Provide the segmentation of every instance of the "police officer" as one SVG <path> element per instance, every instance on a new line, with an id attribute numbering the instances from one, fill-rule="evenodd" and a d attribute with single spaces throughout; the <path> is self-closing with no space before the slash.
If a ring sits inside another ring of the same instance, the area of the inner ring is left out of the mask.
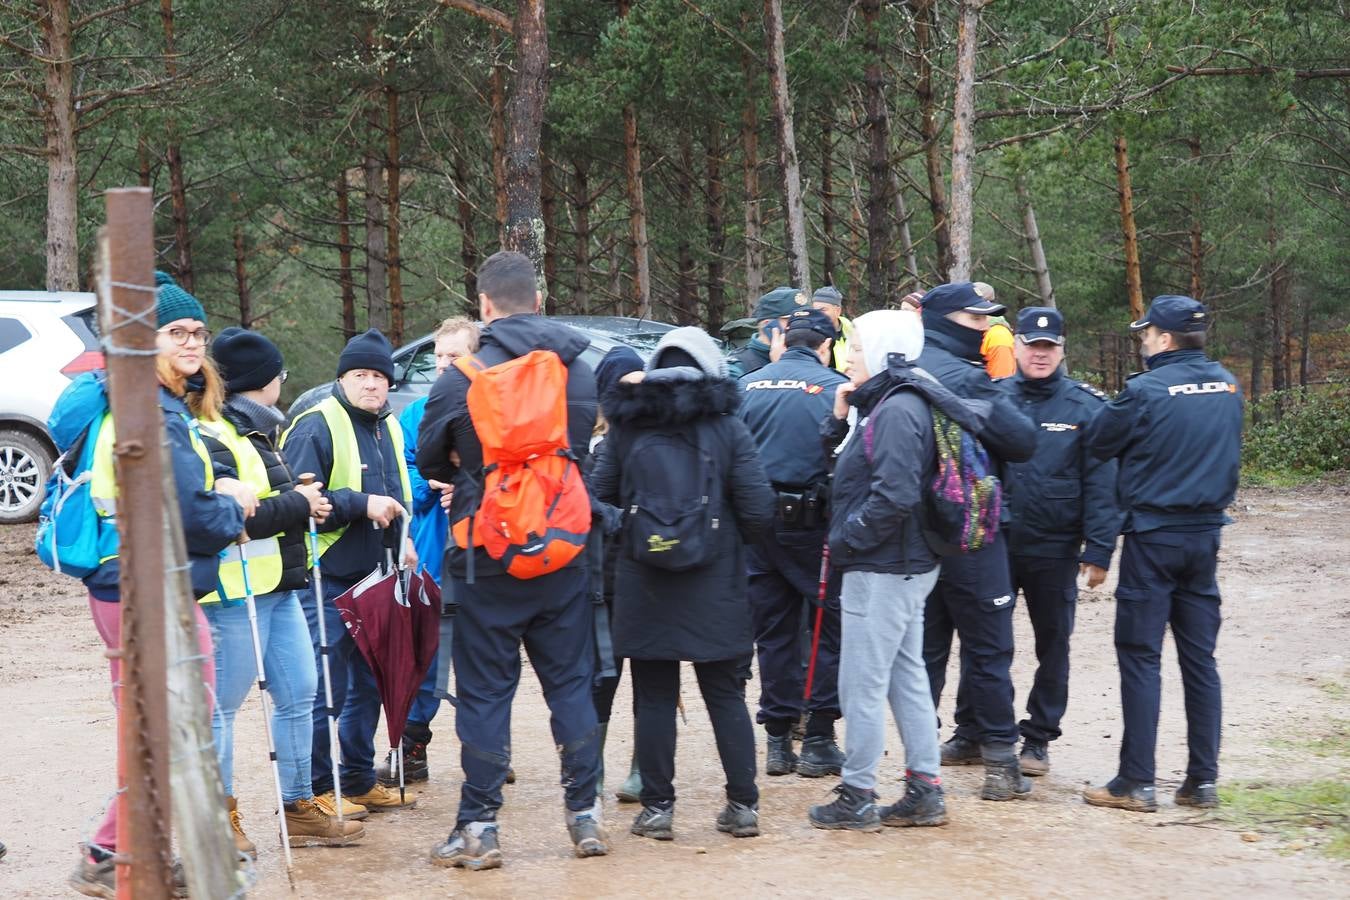
<path id="1" fill-rule="evenodd" d="M 767 732 L 766 774 L 783 776 L 795 770 L 805 778 L 840 774 L 844 756 L 835 741 L 834 722 L 840 715 L 837 687 L 840 635 L 837 577 L 829 580 L 809 701 L 804 702 L 801 627 L 803 609 L 809 609 L 814 624 L 823 546 L 827 532 L 828 462 L 818 435 L 819 423 L 832 409 L 836 387 L 848 380 L 829 366 L 836 329 L 829 317 L 817 308 L 801 307 L 787 316 L 786 349 L 779 359 L 739 379 L 743 394 L 739 412 L 755 439 L 778 502 L 774 529 L 748 548 L 748 591 L 754 619 L 761 685 L 758 719 Z M 800 757 L 793 750 L 792 729 L 805 707 L 808 715 Z"/>
<path id="2" fill-rule="evenodd" d="M 775 289 L 761 296 L 756 303 L 752 313 L 757 325 L 756 335 L 731 359 L 733 377 L 738 377 L 758 370 L 772 362 L 771 352 L 777 333 L 779 342 L 789 315 L 797 310 L 808 306 L 807 296 L 797 288 L 784 286 Z"/>
<path id="3" fill-rule="evenodd" d="M 1004 488 L 1011 515 L 1006 527 L 1014 594 L 1021 589 L 1033 627 L 1038 665 L 1027 703 L 1027 717 L 1019 723 L 1023 744 L 1019 762 L 1023 774 L 1037 776 L 1049 773 L 1048 743 L 1061 736 L 1060 723 L 1068 701 L 1069 643 L 1075 620 L 1078 573 L 1086 574 L 1088 587 L 1098 587 L 1106 578 L 1121 520 L 1114 499 L 1116 472 L 1115 460 L 1099 460 L 1087 453 L 1083 439 L 1086 426 L 1102 408 L 1106 396 L 1093 387 L 1064 376 L 1064 322 L 1054 308 L 1029 307 L 1019 311 L 1014 351 L 1018 373 L 998 383 L 1038 428 L 1036 451 L 1030 461 L 1007 464 Z"/>
<path id="4" fill-rule="evenodd" d="M 836 287 L 827 285 L 816 290 L 812 297 L 812 306 L 828 316 L 835 330 L 832 357 L 827 364 L 843 373 L 847 362 L 848 342 L 852 332 L 852 321 L 843 315 L 843 295 Z"/>
<path id="5" fill-rule="evenodd" d="M 1186 778 L 1175 794 L 1176 804 L 1206 808 L 1218 806 L 1216 783 L 1221 724 L 1220 682 L 1213 654 L 1221 618 L 1216 572 L 1221 530 L 1238 484 L 1243 412 L 1241 389 L 1234 375 L 1204 354 L 1208 316 L 1206 307 L 1188 296 L 1156 296 L 1144 317 L 1130 326 L 1140 336 L 1145 371 L 1130 377 L 1125 388 L 1088 427 L 1087 444 L 1097 458 L 1119 458 L 1118 497 L 1124 512 L 1124 540 L 1116 598 L 1115 641 L 1120 672 L 1124 729 L 1117 775 L 1108 784 L 1084 791 L 1088 804 L 1142 811 L 1155 811 L 1155 749 L 1160 700 L 1160 659 L 1165 630 L 1171 626 L 1182 676 L 1189 748 Z"/>
<path id="6" fill-rule="evenodd" d="M 943 765 L 984 764 L 987 770 L 981 797 L 990 800 L 1007 800 L 1030 793 L 1030 784 L 1021 775 L 1016 748 L 1019 735 L 1014 709 L 1010 668 L 1013 652 L 1012 614 L 1014 605 L 1005 541 L 1000 531 L 978 551 L 943 556 L 939 580 L 925 607 L 924 655 L 935 707 L 943 689 L 953 633 L 960 634 L 961 678 L 956 701 L 956 735 L 941 747 Z M 921 299 L 926 344 L 917 364 L 962 398 L 990 401 L 990 415 L 978 436 L 997 465 L 1028 460 L 1035 449 L 1036 429 L 986 374 L 980 347 L 991 316 L 1003 314 L 1005 308 L 980 296 L 970 281 L 936 286 Z"/>

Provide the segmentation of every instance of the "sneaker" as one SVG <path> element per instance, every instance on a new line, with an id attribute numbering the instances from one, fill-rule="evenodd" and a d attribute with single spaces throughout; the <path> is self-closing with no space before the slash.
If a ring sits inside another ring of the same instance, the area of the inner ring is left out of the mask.
<path id="1" fill-rule="evenodd" d="M 581 811 L 565 811 L 565 818 L 569 835 L 574 847 L 574 852 L 577 857 L 582 858 L 607 855 L 609 850 L 607 842 L 608 838 L 607 832 L 603 824 L 601 807 L 598 800 L 594 807 Z"/>
<path id="2" fill-rule="evenodd" d="M 368 817 L 369 813 L 367 807 L 352 802 L 345 794 L 342 799 L 342 819 L 362 820 Z M 320 811 L 326 815 L 336 817 L 337 811 L 335 796 L 333 790 L 325 793 L 314 796 L 313 801 Z"/>
<path id="3" fill-rule="evenodd" d="M 757 804 L 748 805 L 729 800 L 716 818 L 716 827 L 719 832 L 728 833 L 735 837 L 751 837 L 760 835 Z"/>
<path id="4" fill-rule="evenodd" d="M 257 847 L 247 836 L 242 827 L 242 817 L 237 808 L 236 798 L 232 796 L 226 796 L 226 804 L 234 841 L 237 852 L 257 860 Z"/>
<path id="5" fill-rule="evenodd" d="M 1088 788 L 1083 793 L 1084 802 L 1096 806 L 1142 812 L 1153 812 L 1157 811 L 1156 792 L 1154 784 L 1137 784 L 1118 777 L 1104 786 Z"/>
<path id="6" fill-rule="evenodd" d="M 801 744 L 801 751 L 796 764 L 796 771 L 798 775 L 809 778 L 841 775 L 845 756 L 832 735 L 807 737 Z"/>
<path id="7" fill-rule="evenodd" d="M 880 821 L 884 826 L 899 827 L 940 826 L 948 823 L 942 787 L 926 777 L 912 772 L 907 772 L 906 792 L 900 800 L 879 810 Z"/>
<path id="8" fill-rule="evenodd" d="M 1028 740 L 1024 740 L 1019 760 L 1020 767 L 1022 774 L 1029 776 L 1036 777 L 1047 775 L 1050 770 L 1050 764 L 1048 758 L 1048 748 L 1046 744 Z"/>
<path id="9" fill-rule="evenodd" d="M 361 839 L 365 836 L 364 826 L 348 817 L 339 822 L 336 816 L 324 812 L 313 798 L 302 798 L 283 805 L 289 845 L 293 847 L 330 846 L 345 846 Z"/>
<path id="10" fill-rule="evenodd" d="M 431 852 L 431 861 L 439 867 L 459 867 L 475 870 L 492 869 L 502 867 L 503 859 L 498 843 L 498 828 L 495 822 L 472 822 L 458 828 L 450 834 L 446 841 L 433 848 Z"/>
<path id="11" fill-rule="evenodd" d="M 620 803 L 639 803 L 642 787 L 642 781 L 636 757 L 631 760 L 629 775 L 617 790 L 615 795 Z"/>
<path id="12" fill-rule="evenodd" d="M 415 742 L 404 739 L 403 745 L 404 784 L 428 781 L 429 771 L 425 743 Z M 397 769 L 398 755 L 397 749 L 390 749 L 385 758 L 375 769 L 376 777 L 379 782 L 388 787 L 398 788 L 399 782 Z"/>
<path id="13" fill-rule="evenodd" d="M 941 766 L 952 766 L 977 765 L 983 762 L 979 744 L 958 735 L 954 736 L 940 746 L 941 760 Z"/>
<path id="14" fill-rule="evenodd" d="M 632 834 L 662 841 L 668 841 L 673 840 L 673 806 L 667 810 L 654 806 L 645 806 L 637 815 L 630 829 Z"/>
<path id="15" fill-rule="evenodd" d="M 1174 801 L 1176 805 L 1200 808 L 1217 808 L 1220 803 L 1216 783 L 1212 781 L 1199 782 L 1188 776 L 1174 794 Z"/>
<path id="16" fill-rule="evenodd" d="M 793 750 L 791 732 L 780 736 L 767 735 L 767 742 L 765 771 L 767 775 L 774 776 L 790 775 L 796 768 L 799 759 Z"/>
<path id="17" fill-rule="evenodd" d="M 869 832 L 876 832 L 882 830 L 874 792 L 856 789 L 842 783 L 832 790 L 839 796 L 829 804 L 811 806 L 808 815 L 810 822 L 816 828 L 832 830 L 855 830 Z"/>
<path id="18" fill-rule="evenodd" d="M 366 808 L 371 811 L 380 812 L 412 808 L 416 806 L 417 800 L 415 796 L 405 794 L 404 799 L 400 802 L 400 793 L 397 788 L 391 789 L 377 782 L 366 793 L 352 796 L 352 802 Z"/>
<path id="19" fill-rule="evenodd" d="M 97 861 L 93 858 L 91 849 L 86 845 L 81 845 L 81 860 L 68 880 L 68 885 L 78 893 L 86 896 L 104 898 L 115 900 L 116 894 L 116 875 L 115 864 L 110 854 L 105 854 Z"/>

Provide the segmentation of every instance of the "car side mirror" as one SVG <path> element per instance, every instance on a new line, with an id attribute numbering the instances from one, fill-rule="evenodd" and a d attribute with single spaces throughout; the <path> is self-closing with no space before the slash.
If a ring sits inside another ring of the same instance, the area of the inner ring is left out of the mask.
<path id="1" fill-rule="evenodd" d="M 394 368 L 394 379 L 390 387 L 394 388 L 402 384 L 406 376 L 406 369 L 404 365 L 400 363 L 395 363 Z"/>

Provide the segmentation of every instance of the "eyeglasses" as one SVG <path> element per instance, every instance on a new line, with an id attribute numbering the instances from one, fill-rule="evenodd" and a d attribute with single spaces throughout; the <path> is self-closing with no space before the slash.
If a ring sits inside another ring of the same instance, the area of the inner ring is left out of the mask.
<path id="1" fill-rule="evenodd" d="M 195 341 L 204 346 L 208 345 L 211 339 L 211 332 L 206 329 L 189 330 L 177 327 L 161 329 L 158 333 L 167 335 L 176 346 L 187 346 L 190 341 Z"/>
<path id="2" fill-rule="evenodd" d="M 279 383 L 283 384 L 287 381 L 288 377 L 288 370 L 282 369 L 279 374 Z"/>

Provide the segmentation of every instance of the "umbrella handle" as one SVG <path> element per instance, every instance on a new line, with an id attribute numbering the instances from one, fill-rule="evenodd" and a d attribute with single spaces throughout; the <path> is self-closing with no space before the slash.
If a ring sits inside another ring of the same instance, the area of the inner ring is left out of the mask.
<path id="1" fill-rule="evenodd" d="M 412 518 L 408 511 L 400 505 L 399 511 L 402 522 L 400 530 L 400 541 L 397 549 L 398 567 L 401 570 L 407 569 L 404 560 L 404 555 L 406 546 L 410 538 L 410 533 Z"/>

